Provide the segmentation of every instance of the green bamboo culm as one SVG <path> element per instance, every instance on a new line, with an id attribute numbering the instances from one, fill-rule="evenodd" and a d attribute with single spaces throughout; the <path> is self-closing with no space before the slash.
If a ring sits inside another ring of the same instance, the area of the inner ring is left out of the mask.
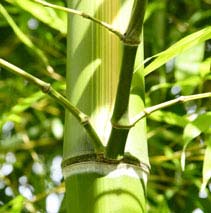
<path id="1" fill-rule="evenodd" d="M 119 161 L 118 160 L 105 157 L 104 153 L 96 153 L 91 142 L 92 138 L 86 133 L 79 123 L 70 113 L 66 112 L 65 124 L 63 174 L 64 174 L 66 189 L 66 211 L 72 213 L 91 213 L 124 212 L 122 213 L 132 212 L 136 213 L 146 212 L 145 184 L 146 184 L 147 175 L 140 163 L 143 160 L 133 161 L 131 159 Z M 121 42 L 118 37 L 99 26 L 89 21 L 73 15 L 69 15 L 68 23 L 67 72 L 67 96 L 70 101 L 84 112 L 91 118 L 91 122 L 104 146 L 106 147 L 111 133 L 112 126 L 110 119 L 113 113 L 115 98 L 118 88 L 119 75 L 123 66 L 121 62 L 121 54 L 124 57 L 125 48 L 133 52 L 131 41 L 133 37 L 124 37 Z M 133 1 L 129 0 L 121 0 L 117 1 L 109 0 L 68 0 L 68 7 L 83 11 L 99 19 L 107 22 L 111 24 L 124 34 L 128 26 L 133 5 Z M 143 140 L 134 144 L 134 138 L 137 132 L 141 132 L 134 127 L 130 132 L 135 133 L 128 137 L 128 147 L 125 148 L 136 158 L 143 156 L 140 151 L 144 149 L 145 154 L 147 157 L 147 150 L 145 140 L 146 135 L 142 136 Z M 140 90 L 144 92 L 142 78 L 139 72 L 135 74 L 140 77 L 141 81 L 133 80 L 131 74 L 130 76 L 134 89 L 130 103 L 135 106 L 136 98 L 140 99 Z M 145 135 L 145 123 L 139 122 L 136 126 L 143 129 L 142 131 Z M 130 107 L 129 116 L 138 112 L 134 107 Z M 141 59 L 143 56 L 143 49 L 141 46 L 138 51 Z M 124 46 L 124 42 L 131 43 Z M 127 93 L 131 92 L 128 84 L 129 91 Z M 139 106 L 137 110 L 141 110 Z"/>
<path id="2" fill-rule="evenodd" d="M 124 154 L 127 137 L 130 129 L 126 127 L 130 124 L 129 115 L 129 102 L 131 90 L 131 85 L 135 64 L 135 60 L 137 55 L 137 51 L 140 41 L 143 25 L 144 16 L 147 3 L 147 0 L 135 0 L 133 6 L 133 8 L 129 24 L 125 33 L 125 38 L 123 42 L 123 54 L 120 75 L 115 103 L 114 110 L 112 117 L 112 129 L 110 137 L 108 143 L 106 156 L 110 158 L 122 158 Z M 144 103 L 144 87 L 143 76 L 142 78 L 142 86 L 140 96 Z"/>

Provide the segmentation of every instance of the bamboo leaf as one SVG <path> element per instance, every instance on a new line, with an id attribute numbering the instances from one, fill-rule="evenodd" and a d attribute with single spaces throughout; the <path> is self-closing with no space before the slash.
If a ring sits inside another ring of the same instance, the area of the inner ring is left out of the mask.
<path id="1" fill-rule="evenodd" d="M 205 48 L 205 43 L 203 42 L 187 50 L 181 54 L 176 57 L 175 62 L 175 79 L 176 77 L 177 81 L 180 81 L 184 79 L 189 79 L 189 77 L 195 75 L 199 75 L 200 71 L 200 65 L 203 60 L 204 56 Z"/>
<path id="2" fill-rule="evenodd" d="M 145 75 L 147 75 L 154 71 L 158 68 L 165 64 L 166 62 L 185 51 L 186 50 L 203 42 L 211 38 L 211 27 L 207 27 L 203 29 L 187 36 L 183 38 L 179 41 L 170 47 L 166 50 L 152 57 L 156 57 L 156 59 L 151 62 L 145 69 Z"/>
<path id="3" fill-rule="evenodd" d="M 192 140 L 193 139 L 200 135 L 201 133 L 200 129 L 192 124 L 190 123 L 185 127 L 183 135 L 183 139 L 185 142 L 185 144 L 182 151 L 181 158 L 181 166 L 183 172 L 185 170 L 186 156 L 186 151 L 187 147 Z"/>
<path id="4" fill-rule="evenodd" d="M 35 17 L 42 22 L 46 24 L 52 28 L 56 30 L 57 30 L 63 34 L 66 34 L 67 32 L 67 16 L 65 12 L 60 12 L 62 11 L 57 12 L 53 9 L 51 8 L 43 7 L 43 6 L 33 2 L 29 0 L 7 0 L 8 2 L 17 6 L 33 15 Z"/>
<path id="5" fill-rule="evenodd" d="M 200 135 L 201 131 L 199 128 L 191 123 L 190 123 L 185 127 L 183 135 L 183 138 L 186 143 L 191 141 L 193 139 Z"/>
<path id="6" fill-rule="evenodd" d="M 210 112 L 201 115 L 191 123 L 187 124 L 187 125 L 184 130 L 183 137 L 183 141 L 184 139 L 185 144 L 182 151 L 181 160 L 181 167 L 184 172 L 185 166 L 185 162 L 186 156 L 185 152 L 187 147 L 192 140 L 197 137 L 203 132 L 205 132 L 208 130 L 209 130 L 211 123 L 211 112 Z"/>

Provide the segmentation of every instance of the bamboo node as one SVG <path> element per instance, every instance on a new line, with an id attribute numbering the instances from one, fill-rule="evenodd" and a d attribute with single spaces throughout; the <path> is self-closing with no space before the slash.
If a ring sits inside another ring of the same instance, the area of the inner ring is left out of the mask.
<path id="1" fill-rule="evenodd" d="M 112 122 L 112 127 L 116 129 L 128 129 L 128 130 L 132 128 L 134 125 L 132 124 L 127 124 L 123 125 L 125 124 L 120 124 L 118 123 Z"/>
<path id="2" fill-rule="evenodd" d="M 83 113 L 80 113 L 81 120 L 81 124 L 85 126 L 85 125 L 89 124 L 89 117 Z"/>
<path id="3" fill-rule="evenodd" d="M 123 158 L 118 160 L 116 159 L 110 159 L 105 157 L 103 153 L 91 153 L 89 154 L 85 154 L 78 156 L 71 157 L 66 159 L 62 162 L 62 168 L 64 169 L 67 167 L 72 166 L 76 164 L 82 164 L 92 162 L 101 163 L 116 166 L 120 164 L 125 164 L 129 165 L 134 166 L 142 170 L 146 173 L 148 174 L 150 169 L 150 167 L 146 164 L 140 161 L 134 157 L 130 156 L 126 153 Z"/>
<path id="4" fill-rule="evenodd" d="M 134 39 L 126 36 L 128 35 L 125 33 L 120 39 L 125 45 L 130 46 L 139 46 L 139 45 L 141 42 L 139 39 L 137 40 Z"/>
<path id="5" fill-rule="evenodd" d="M 42 89 L 43 93 L 49 93 L 49 92 L 51 88 L 51 84 L 50 83 L 46 83 L 46 84 L 42 86 Z"/>

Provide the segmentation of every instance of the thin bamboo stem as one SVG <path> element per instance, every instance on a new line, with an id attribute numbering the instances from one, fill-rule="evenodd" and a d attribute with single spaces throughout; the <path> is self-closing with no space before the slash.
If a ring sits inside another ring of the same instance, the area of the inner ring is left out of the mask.
<path id="1" fill-rule="evenodd" d="M 147 4 L 147 0 L 135 0 L 133 6 L 133 8 L 129 23 L 129 24 L 126 31 L 124 35 L 125 36 L 124 41 L 125 44 L 138 46 L 140 43 L 140 36 L 142 31 L 144 19 L 145 12 Z"/>
<path id="2" fill-rule="evenodd" d="M 119 40 L 123 40 L 124 42 L 124 35 L 120 32 L 112 27 L 113 26 L 109 24 L 94 17 L 84 12 L 70 8 L 68 8 L 61 6 L 53 4 L 50 3 L 42 0 L 33 0 L 36 2 L 45 6 L 59 10 L 76 15 L 80 16 L 86 19 L 88 19 L 100 25 L 108 30 L 113 33 L 121 39 Z"/>
<path id="3" fill-rule="evenodd" d="M 114 108 L 114 109 L 111 121 L 112 125 L 112 129 L 111 132 L 106 151 L 106 156 L 110 158 L 116 158 L 121 156 L 122 157 L 124 153 L 124 149 L 126 142 L 127 137 L 129 130 L 127 127 L 130 122 L 129 121 L 128 109 L 130 92 L 130 88 L 132 79 L 135 60 L 136 53 L 137 51 L 137 47 L 124 45 L 122 63 L 121 71 L 120 72 L 120 77 L 117 92 Z M 120 124 L 121 128 L 120 130 L 116 124 Z"/>
<path id="4" fill-rule="evenodd" d="M 51 84 L 41 80 L 34 76 L 28 73 L 22 69 L 12 64 L 1 58 L 0 59 L 0 65 L 4 68 L 19 76 L 23 77 L 23 78 L 39 87 L 42 91 L 50 96 L 60 104 L 66 108 L 80 123 L 85 129 L 89 135 L 92 139 L 96 152 L 101 152 L 105 149 L 104 148 L 100 139 L 91 124 L 88 115 L 87 115 L 82 112 L 76 107 L 69 102 L 68 99 L 51 87 Z"/>
<path id="5" fill-rule="evenodd" d="M 197 94 L 193 95 L 185 96 L 181 96 L 175 99 L 168 101 L 162 103 L 151 107 L 146 108 L 141 112 L 132 118 L 129 125 L 126 124 L 126 122 L 123 126 L 121 123 L 116 123 L 112 124 L 117 128 L 122 129 L 126 128 L 124 129 L 129 129 L 133 127 L 141 120 L 147 116 L 151 114 L 156 111 L 163 109 L 178 103 L 183 103 L 195 100 L 207 98 L 211 98 L 211 92 L 208 92 L 206 93 Z"/>
<path id="6" fill-rule="evenodd" d="M 184 103 L 190 101 L 201 99 L 207 98 L 211 98 L 211 92 L 208 92 L 206 93 L 197 94 L 193 95 L 185 96 L 181 96 L 175 99 L 168 101 L 162 103 L 151 107 L 145 108 L 144 111 L 143 111 L 135 116 L 135 117 L 130 120 L 132 120 L 130 126 L 127 127 L 132 127 L 139 121 L 148 115 L 149 115 L 154 112 L 162 109 L 173 105 L 179 103 Z"/>
<path id="7" fill-rule="evenodd" d="M 112 127 L 111 133 L 106 150 L 106 156 L 109 158 L 116 158 L 123 157 L 127 138 L 130 128 L 127 127 L 129 123 L 129 118 L 128 111 L 130 91 L 135 62 L 136 55 L 138 46 L 140 42 L 140 38 L 142 31 L 143 20 L 146 8 L 147 0 L 138 0 L 134 1 L 132 13 L 129 23 L 128 27 L 125 34 L 125 41 L 126 41 L 123 45 L 123 54 L 119 80 L 114 108 L 113 114 L 111 119 Z M 120 124 L 121 128 L 120 128 L 115 124 Z"/>

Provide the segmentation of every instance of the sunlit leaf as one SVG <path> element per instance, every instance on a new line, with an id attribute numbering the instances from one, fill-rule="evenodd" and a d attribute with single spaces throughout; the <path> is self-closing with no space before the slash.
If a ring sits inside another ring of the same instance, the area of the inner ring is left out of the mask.
<path id="1" fill-rule="evenodd" d="M 211 112 L 207 112 L 209 113 L 203 114 L 199 116 L 191 123 L 190 123 L 185 127 L 183 135 L 183 138 L 185 142 L 188 142 L 195 138 L 201 134 L 201 132 L 205 132 L 210 128 L 211 122 Z"/>
<path id="2" fill-rule="evenodd" d="M 191 123 L 190 123 L 185 127 L 183 135 L 183 139 L 185 142 L 185 144 L 182 151 L 181 158 L 181 167 L 184 172 L 185 166 L 186 154 L 185 152 L 188 145 L 191 141 L 193 139 L 200 135 L 201 132 L 199 128 L 195 126 Z"/>
<path id="3" fill-rule="evenodd" d="M 187 147 L 192 140 L 197 137 L 203 132 L 205 132 L 210 129 L 211 123 L 211 112 L 207 112 L 209 113 L 203 114 L 198 117 L 191 123 L 187 124 L 187 125 L 184 130 L 183 136 L 183 140 L 185 144 L 183 148 L 182 154 L 181 157 L 181 165 L 183 171 L 185 167 L 185 162 L 186 156 L 185 152 Z"/>
<path id="4" fill-rule="evenodd" d="M 186 50 L 211 38 L 211 27 L 207 27 L 203 29 L 187 36 L 183 38 L 179 41 L 170 47 L 166 50 L 152 57 L 156 57 L 145 69 L 145 75 L 147 75 L 149 74 L 166 63 L 166 62 L 185 51 Z"/>
<path id="5" fill-rule="evenodd" d="M 208 112 L 200 115 L 192 122 L 193 124 L 194 125 L 203 132 L 205 133 L 209 128 L 210 130 L 211 124 L 211 112 Z"/>
<path id="6" fill-rule="evenodd" d="M 185 127 L 183 135 L 183 138 L 186 143 L 191 141 L 193 139 L 200 135 L 201 131 L 199 128 L 191 123 L 190 123 Z"/>
<path id="7" fill-rule="evenodd" d="M 179 81 L 184 79 L 189 78 L 190 75 L 199 75 L 200 69 L 200 65 L 204 57 L 205 44 L 203 43 L 201 43 L 187 50 L 181 54 L 176 57 L 175 64 L 175 78 Z"/>

